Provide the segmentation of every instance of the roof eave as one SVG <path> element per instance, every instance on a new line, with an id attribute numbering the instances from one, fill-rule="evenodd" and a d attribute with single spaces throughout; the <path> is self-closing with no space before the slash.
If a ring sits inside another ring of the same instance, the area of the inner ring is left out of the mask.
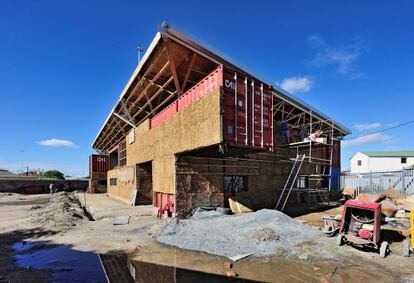
<path id="1" fill-rule="evenodd" d="M 163 31 L 158 31 L 156 34 L 149 47 L 146 51 L 142 59 L 128 81 L 121 94 L 99 131 L 92 144 L 92 148 L 96 149 L 95 144 L 105 126 L 114 112 L 118 104 L 128 91 L 131 85 L 154 50 L 164 35 L 182 44 L 188 48 L 195 50 L 199 54 L 212 61 L 218 64 L 223 64 L 254 77 L 264 83 L 266 82 L 260 79 L 259 77 L 248 71 L 237 66 L 223 56 L 215 54 L 193 40 L 180 33 L 175 32 L 173 29 L 168 28 Z M 268 85 L 272 85 L 277 92 L 280 98 L 286 100 L 300 109 L 305 112 L 311 112 L 320 119 L 333 122 L 336 129 L 345 135 L 352 134 L 351 130 L 347 128 L 331 118 L 302 101 L 285 90 L 273 84 Z"/>
<path id="2" fill-rule="evenodd" d="M 232 63 L 229 59 L 222 55 L 215 54 L 204 47 L 200 44 L 188 38 L 184 35 L 175 31 L 174 29 L 168 28 L 165 33 L 170 38 L 180 43 L 188 46 L 189 44 L 191 49 L 192 48 L 198 49 L 198 53 L 203 53 L 205 54 L 200 54 L 209 59 L 218 64 L 222 64 L 226 66 L 234 69 L 238 71 L 254 77 L 264 83 L 268 84 L 263 80 L 258 76 L 251 72 Z M 328 116 L 312 107 L 306 103 L 302 101 L 290 93 L 274 84 L 270 84 L 280 93 L 291 103 L 305 112 L 312 111 L 313 114 L 323 120 L 330 121 L 334 123 L 336 129 L 346 135 L 352 134 L 352 131 Z M 212 53 L 209 55 L 205 53 L 205 52 Z"/>
<path id="3" fill-rule="evenodd" d="M 121 100 L 126 94 L 131 85 L 153 52 L 155 48 L 161 40 L 162 36 L 161 32 L 157 32 L 152 41 L 138 65 L 124 88 L 114 106 L 101 127 L 92 144 L 92 148 L 95 149 L 95 143 L 96 143 L 99 136 L 108 122 L 110 118 L 113 114 L 116 108 Z"/>
<path id="4" fill-rule="evenodd" d="M 313 115 L 318 116 L 319 119 L 331 122 L 331 120 L 334 124 L 336 129 L 347 135 L 351 134 L 352 132 L 351 130 L 339 123 L 337 121 L 316 109 L 311 106 L 285 90 L 274 84 L 273 83 L 273 88 L 281 95 L 284 97 L 281 97 L 293 104 L 300 109 L 305 112 L 309 112 L 311 111 Z"/>

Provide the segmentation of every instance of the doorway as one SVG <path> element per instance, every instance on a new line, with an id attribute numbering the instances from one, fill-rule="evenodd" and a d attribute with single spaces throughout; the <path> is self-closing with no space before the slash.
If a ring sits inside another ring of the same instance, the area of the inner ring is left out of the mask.
<path id="1" fill-rule="evenodd" d="M 151 161 L 142 163 L 136 165 L 136 188 L 137 192 L 136 196 L 135 205 L 148 205 L 153 203 L 153 193 L 152 170 L 152 163 Z"/>

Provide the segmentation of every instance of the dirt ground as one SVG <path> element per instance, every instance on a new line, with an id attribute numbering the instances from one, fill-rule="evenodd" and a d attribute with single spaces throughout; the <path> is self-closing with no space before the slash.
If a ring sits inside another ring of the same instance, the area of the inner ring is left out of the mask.
<path id="1" fill-rule="evenodd" d="M 112 225 L 111 214 L 106 214 L 98 220 L 92 221 L 83 213 L 78 202 L 70 195 L 42 195 L 0 194 L 0 211 L 2 218 L 0 222 L 0 282 L 91 282 L 90 278 L 82 277 L 82 274 L 92 274 L 94 270 L 100 269 L 102 265 L 86 264 L 82 260 L 94 262 L 98 252 L 107 272 L 106 276 L 114 282 L 132 282 L 126 273 L 133 269 L 134 278 L 140 282 L 186 282 L 190 281 L 209 282 L 225 281 L 227 270 L 223 265 L 226 258 L 195 252 L 185 251 L 160 245 L 155 242 L 154 238 L 165 224 L 167 220 L 161 221 L 148 213 L 148 207 L 142 207 L 142 213 L 134 213 L 127 225 Z M 414 282 L 413 257 L 408 258 L 404 257 L 392 247 L 390 256 L 382 260 L 375 252 L 364 252 L 348 246 L 337 247 L 332 245 L 332 250 L 339 256 L 329 261 L 323 258 L 289 257 L 288 250 L 285 257 L 249 257 L 234 263 L 232 269 L 237 274 L 239 282 Z M 77 274 L 78 278 L 67 280 L 61 279 L 70 277 L 70 267 L 62 267 L 58 261 L 49 259 L 45 267 L 22 265 L 21 255 L 25 256 L 26 246 L 34 256 L 36 251 L 45 251 L 61 249 L 79 259 L 78 264 L 91 267 Z M 331 211 L 319 212 L 302 216 L 297 218 L 320 228 L 322 224 L 321 215 L 336 215 L 342 208 L 336 208 Z M 110 255 L 123 256 L 116 259 Z M 97 279 L 101 275 L 96 272 Z"/>

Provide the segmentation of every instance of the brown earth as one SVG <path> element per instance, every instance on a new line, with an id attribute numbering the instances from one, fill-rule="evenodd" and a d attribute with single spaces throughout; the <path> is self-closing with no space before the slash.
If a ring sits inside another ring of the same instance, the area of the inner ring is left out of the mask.
<path id="1" fill-rule="evenodd" d="M 144 266 L 148 272 L 151 266 L 156 266 L 158 271 L 160 266 L 175 270 L 171 276 L 195 276 L 188 271 L 211 276 L 223 276 L 227 273 L 222 263 L 229 259 L 206 254 L 181 250 L 159 245 L 153 239 L 163 226 L 164 222 L 148 214 L 148 208 L 142 209 L 143 213 L 137 213 L 132 216 L 129 225 L 112 226 L 111 215 L 107 215 L 99 220 L 91 221 L 81 212 L 79 205 L 72 195 L 59 194 L 50 199 L 50 195 L 12 195 L 0 196 L 0 211 L 2 218 L 0 225 L 0 282 L 45 282 L 51 278 L 51 270 L 18 267 L 14 262 L 15 253 L 11 248 L 11 244 L 24 241 L 41 242 L 56 246 L 65 246 L 81 251 L 98 251 L 103 259 L 113 254 L 128 254 L 129 263 L 137 267 Z M 360 251 L 349 246 L 336 247 L 329 246 L 329 252 L 336 255 L 334 259 L 327 260 L 323 258 L 289 257 L 289 250 L 284 258 L 278 257 L 269 257 L 263 258 L 251 257 L 235 262 L 232 269 L 241 279 L 271 282 L 400 282 L 414 280 L 413 257 L 405 258 L 395 250 L 386 258 L 382 260 L 377 253 Z M 323 227 L 322 216 L 339 214 L 343 210 L 339 207 L 331 210 L 304 215 L 298 218 L 314 226 Z M 59 225 L 54 225 L 52 221 L 61 221 Z M 304 252 L 311 247 L 303 245 Z M 138 277 L 143 279 L 144 274 L 140 273 Z M 114 279 L 115 271 L 109 277 Z M 82 217 L 74 216 L 74 212 Z M 39 217 L 39 221 L 33 220 Z"/>

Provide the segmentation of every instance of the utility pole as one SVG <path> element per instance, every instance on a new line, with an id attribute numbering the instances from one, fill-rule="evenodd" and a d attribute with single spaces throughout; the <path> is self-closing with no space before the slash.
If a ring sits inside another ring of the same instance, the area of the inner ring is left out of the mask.
<path id="1" fill-rule="evenodd" d="M 22 156 L 21 164 L 22 170 L 21 168 L 23 174 L 24 170 L 24 161 L 23 156 L 24 150 L 21 150 Z"/>
<path id="2" fill-rule="evenodd" d="M 136 48 L 136 50 L 138 53 L 138 64 L 140 63 L 141 59 L 141 52 L 145 51 L 144 50 L 144 48 L 140 45 L 139 44 Z"/>

